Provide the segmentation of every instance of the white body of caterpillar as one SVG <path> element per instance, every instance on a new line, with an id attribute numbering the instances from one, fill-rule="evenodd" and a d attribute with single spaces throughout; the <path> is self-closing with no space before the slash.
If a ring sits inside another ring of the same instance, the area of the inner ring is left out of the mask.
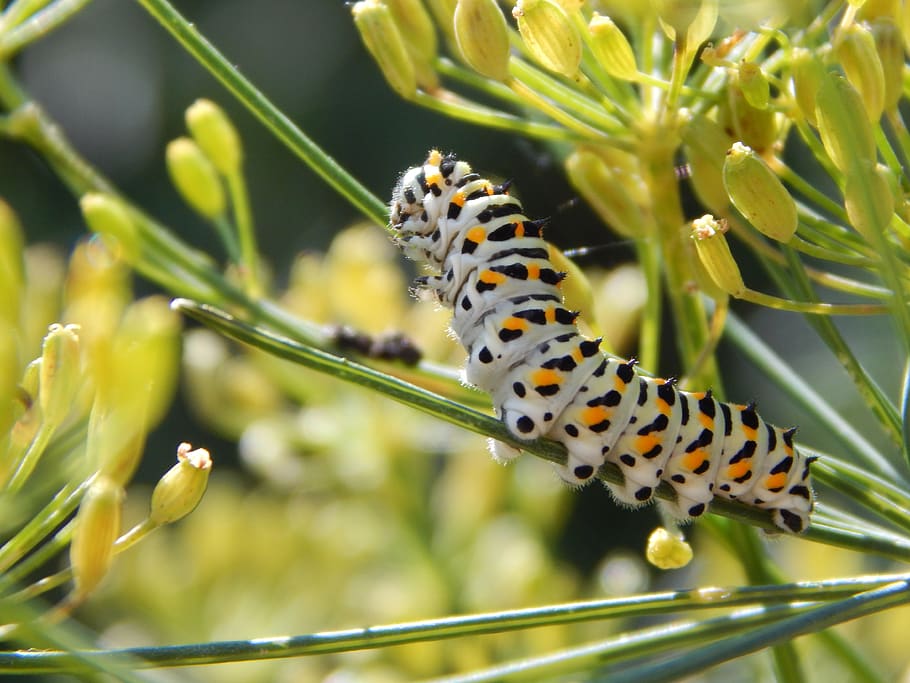
<path id="1" fill-rule="evenodd" d="M 765 423 L 752 406 L 721 403 L 709 394 L 679 391 L 672 381 L 638 376 L 631 363 L 602 354 L 598 341 L 582 337 L 575 324 L 577 314 L 564 308 L 560 285 L 566 274 L 554 270 L 541 234 L 542 222 L 527 219 L 518 200 L 473 172 L 467 163 L 433 150 L 423 165 L 406 170 L 395 190 L 389 217 L 396 241 L 408 257 L 429 267 L 433 274 L 419 279 L 419 285 L 433 290 L 442 304 L 453 309 L 452 329 L 467 350 L 466 380 L 492 395 L 496 413 L 515 437 L 528 441 L 543 436 L 565 444 L 568 454 L 567 464 L 556 468 L 563 480 L 578 485 L 590 480 L 604 461 L 616 464 L 624 476 L 624 484 L 606 484 L 619 501 L 635 506 L 649 502 L 660 480 L 668 482 L 676 492 L 676 501 L 661 503 L 678 519 L 701 516 L 715 495 L 772 511 L 775 524 L 786 532 L 799 533 L 807 527 L 814 500 L 808 474 L 811 460 L 795 451 L 792 431 Z M 509 457 L 512 448 L 497 451 L 498 457 Z"/>

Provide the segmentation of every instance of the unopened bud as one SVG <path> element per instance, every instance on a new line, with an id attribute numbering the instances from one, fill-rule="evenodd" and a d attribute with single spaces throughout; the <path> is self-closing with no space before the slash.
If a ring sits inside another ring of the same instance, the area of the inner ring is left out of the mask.
<path id="1" fill-rule="evenodd" d="M 742 141 L 762 154 L 771 149 L 776 139 L 777 130 L 774 111 L 770 108 L 759 109 L 751 105 L 747 100 L 740 86 L 736 84 L 727 88 L 726 95 L 722 100 L 719 109 L 719 122 L 723 128 L 735 138 Z"/>
<path id="2" fill-rule="evenodd" d="M 695 244 L 699 259 L 712 280 L 721 290 L 734 297 L 740 297 L 746 288 L 739 269 L 731 253 L 724 234 L 726 228 L 709 214 L 693 221 L 691 236 Z"/>
<path id="3" fill-rule="evenodd" d="M 564 164 L 571 184 L 603 220 L 620 235 L 630 237 L 638 236 L 643 220 L 640 207 L 635 202 L 635 193 L 624 190 L 622 186 L 630 180 L 629 175 L 624 173 L 615 173 L 603 158 L 596 153 L 581 149 L 571 154 Z"/>
<path id="4" fill-rule="evenodd" d="M 5 323 L 12 327 L 18 326 L 24 288 L 25 269 L 23 260 L 24 242 L 21 226 L 11 207 L 0 198 L 0 293 L 0 327 Z"/>
<path id="5" fill-rule="evenodd" d="M 740 87 L 747 102 L 756 109 L 763 110 L 767 108 L 770 100 L 770 86 L 767 78 L 759 65 L 753 62 L 743 62 L 739 65 L 738 74 L 738 80 Z"/>
<path id="6" fill-rule="evenodd" d="M 884 109 L 889 112 L 895 109 L 903 93 L 904 53 L 900 31 L 892 19 L 883 17 L 875 21 L 870 25 L 876 48 L 882 67 L 884 82 Z"/>
<path id="7" fill-rule="evenodd" d="M 123 257 L 129 262 L 134 262 L 138 256 L 139 248 L 139 243 L 136 226 L 122 202 L 112 195 L 101 193 L 86 193 L 80 200 L 80 208 L 87 225 L 94 232 L 102 236 L 108 246 L 116 253 L 117 249 L 122 250 Z"/>
<path id="8" fill-rule="evenodd" d="M 73 572 L 75 584 L 75 591 L 78 596 L 84 596 L 93 590 L 107 574 L 113 558 L 115 542 L 120 532 L 122 504 L 124 496 L 122 488 L 109 480 L 101 478 L 90 486 L 82 501 L 76 519 L 76 524 L 70 549 L 70 562 Z"/>
<path id="9" fill-rule="evenodd" d="M 885 84 L 882 64 L 877 51 L 875 41 L 869 29 L 856 23 L 838 27 L 833 40 L 835 51 L 849 82 L 854 86 L 859 93 L 868 118 L 873 123 L 878 121 L 884 109 L 885 95 Z"/>
<path id="10" fill-rule="evenodd" d="M 844 198 L 847 214 L 853 227 L 872 244 L 876 244 L 878 239 L 890 223 L 894 210 L 894 196 L 887 180 L 888 168 L 879 166 L 871 166 L 856 164 L 849 169 L 846 175 L 844 190 Z"/>
<path id="11" fill-rule="evenodd" d="M 633 50 L 626 36 L 612 20 L 608 17 L 600 15 L 595 12 L 588 26 L 591 39 L 590 45 L 593 53 L 599 64 L 607 73 L 615 78 L 630 81 L 636 80 L 639 74 Z"/>
<path id="12" fill-rule="evenodd" d="M 694 556 L 691 546 L 681 538 L 662 527 L 658 527 L 650 535 L 647 542 L 646 557 L 649 563 L 658 568 L 666 570 L 681 568 L 687 566 Z"/>
<path id="13" fill-rule="evenodd" d="M 531 55 L 546 68 L 558 74 L 571 78 L 577 74 L 582 55 L 582 39 L 576 26 L 559 3 L 554 0 L 518 0 L 512 12 L 516 20 L 524 43 Z"/>
<path id="14" fill-rule="evenodd" d="M 186 110 L 185 119 L 187 127 L 198 146 L 221 174 L 228 176 L 239 172 L 243 157 L 243 149 L 237 129 L 221 108 L 208 99 L 199 99 Z"/>
<path id="15" fill-rule="evenodd" d="M 213 165 L 195 142 L 188 138 L 182 137 L 169 143 L 166 150 L 166 160 L 171 179 L 176 188 L 193 209 L 206 218 L 214 219 L 224 214 L 226 203 L 224 189 Z"/>
<path id="16" fill-rule="evenodd" d="M 814 52 L 805 48 L 797 47 L 792 50 L 792 79 L 796 103 L 801 113 L 812 125 L 816 125 L 816 96 L 825 76 L 825 68 Z"/>
<path id="17" fill-rule="evenodd" d="M 43 419 L 48 428 L 54 428 L 60 425 L 69 413 L 81 381 L 79 326 L 51 324 L 43 343 L 40 371 L 39 401 Z"/>
<path id="18" fill-rule="evenodd" d="M 352 16 L 365 46 L 376 62 L 390 87 L 403 98 L 410 99 L 414 97 L 417 91 L 417 83 L 415 69 L 400 32 L 387 5 L 377 0 L 363 0 L 352 7 Z"/>
<path id="19" fill-rule="evenodd" d="M 508 28 L 503 14 L 495 0 L 458 0 L 454 15 L 454 30 L 458 46 L 465 61 L 477 72 L 489 78 L 499 81 L 505 81 L 509 76 L 508 68 L 510 56 Z"/>
<path id="20" fill-rule="evenodd" d="M 42 424 L 41 413 L 36 402 L 39 390 L 41 359 L 39 358 L 30 363 L 26 368 L 19 386 L 19 400 L 14 403 L 14 408 L 9 416 L 14 421 L 5 444 L 0 441 L 0 445 L 5 445 L 5 451 L 0 449 L 0 487 L 5 487 L 10 481 L 35 439 Z"/>
<path id="21" fill-rule="evenodd" d="M 418 81 L 424 90 L 431 90 L 438 84 L 432 64 L 437 55 L 437 45 L 436 32 L 430 16 L 421 0 L 384 0 L 388 6 L 403 38 L 407 50 L 411 57 L 417 71 Z"/>
<path id="22" fill-rule="evenodd" d="M 876 148 L 873 130 L 860 96 L 856 89 L 843 77 L 832 73 L 827 72 L 817 93 L 816 106 L 816 114 L 821 141 L 831 160 L 838 169 L 845 173 L 853 164 L 874 164 L 876 160 Z"/>
<path id="23" fill-rule="evenodd" d="M 723 170 L 724 185 L 736 209 L 761 233 L 777 241 L 786 243 L 793 237 L 798 225 L 797 207 L 792 197 L 778 177 L 762 158 L 757 156 L 750 148 L 736 141 L 727 155 Z"/>
<path id="24" fill-rule="evenodd" d="M 727 152 L 733 140 L 719 124 L 702 113 L 690 118 L 680 130 L 685 156 L 689 166 L 690 178 L 695 193 L 702 204 L 712 211 L 719 214 L 725 213 L 729 203 L 729 199 L 723 181 L 723 168 Z"/>
<path id="25" fill-rule="evenodd" d="M 180 519 L 194 510 L 205 492 L 212 464 L 209 453 L 204 449 L 191 450 L 192 446 L 187 443 L 181 443 L 177 450 L 178 461 L 159 481 L 152 494 L 149 522 L 156 526 L 171 523 Z"/>
<path id="26" fill-rule="evenodd" d="M 432 15 L 436 24 L 442 31 L 446 39 L 451 45 L 455 45 L 454 24 L 454 16 L 455 10 L 458 0 L 431 0 L 428 4 L 428 8 Z"/>

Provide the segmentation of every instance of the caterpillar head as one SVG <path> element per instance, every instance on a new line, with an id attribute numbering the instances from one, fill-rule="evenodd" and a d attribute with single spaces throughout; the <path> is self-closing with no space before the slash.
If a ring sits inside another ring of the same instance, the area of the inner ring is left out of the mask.
<path id="1" fill-rule="evenodd" d="M 424 164 L 407 170 L 396 185 L 390 205 L 390 225 L 394 241 L 403 249 L 408 257 L 420 261 L 434 261 L 433 252 L 446 246 L 439 243 L 440 222 L 444 224 L 450 198 L 465 176 L 471 173 L 471 167 L 465 162 L 459 162 L 454 155 L 444 155 L 436 150 L 431 150 Z"/>

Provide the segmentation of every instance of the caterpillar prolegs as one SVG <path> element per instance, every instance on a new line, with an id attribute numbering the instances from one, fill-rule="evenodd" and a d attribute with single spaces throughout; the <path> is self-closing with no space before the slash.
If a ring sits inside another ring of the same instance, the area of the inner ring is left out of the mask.
<path id="1" fill-rule="evenodd" d="M 602 354 L 599 340 L 586 339 L 576 328 L 577 313 L 565 308 L 559 285 L 566 275 L 553 267 L 542 234 L 543 222 L 528 219 L 506 185 L 495 185 L 473 172 L 467 163 L 433 150 L 423 165 L 406 170 L 396 187 L 390 208 L 390 221 L 396 242 L 408 257 L 429 267 L 433 274 L 418 279 L 418 285 L 433 290 L 442 304 L 453 309 L 452 329 L 468 352 L 466 379 L 492 396 L 496 414 L 519 440 L 531 440 L 544 435 L 567 446 L 568 464 L 556 468 L 562 479 L 576 485 L 590 481 L 604 461 L 615 463 L 623 474 L 624 484 L 606 484 L 619 501 L 636 506 L 649 502 L 659 482 L 667 481 L 677 493 L 675 502 L 662 502 L 675 517 L 685 519 L 702 515 L 715 495 L 773 511 L 774 522 L 786 532 L 799 533 L 805 529 L 814 503 L 809 474 L 810 459 L 795 451 L 792 431 L 765 423 L 753 406 L 722 403 L 709 394 L 680 391 L 672 381 L 639 376 L 631 363 Z M 514 449 L 504 448 L 497 454 L 506 459 Z"/>

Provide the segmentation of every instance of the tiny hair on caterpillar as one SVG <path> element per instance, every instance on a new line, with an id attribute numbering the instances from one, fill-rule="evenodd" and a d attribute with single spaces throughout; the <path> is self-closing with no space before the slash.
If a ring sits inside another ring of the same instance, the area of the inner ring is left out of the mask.
<path id="1" fill-rule="evenodd" d="M 555 466 L 560 478 L 575 486 L 589 482 L 604 462 L 616 464 L 623 476 L 623 484 L 604 483 L 620 503 L 636 506 L 648 503 L 662 480 L 675 490 L 676 501 L 658 501 L 671 515 L 684 521 L 704 514 L 715 495 L 772 512 L 774 523 L 785 532 L 800 533 L 807 528 L 814 500 L 809 471 L 812 460 L 794 449 L 794 429 L 785 430 L 764 421 L 753 406 L 720 402 L 708 392 L 687 392 L 676 387 L 674 381 L 640 376 L 633 368 L 634 363 L 603 354 L 599 339 L 586 339 L 575 326 L 578 313 L 565 308 L 560 286 L 566 275 L 553 267 L 542 233 L 545 221 L 529 219 L 506 185 L 495 185 L 474 172 L 468 163 L 432 149 L 423 165 L 407 169 L 397 184 L 390 207 L 392 237 L 407 257 L 427 267 L 431 274 L 418 278 L 416 285 L 434 292 L 439 302 L 453 310 L 451 328 L 467 352 L 466 381 L 491 394 L 496 415 L 517 439 L 529 441 L 542 436 L 564 444 L 568 454 L 566 464 Z M 508 461 L 520 452 L 504 444 L 494 443 L 493 457 Z"/>

